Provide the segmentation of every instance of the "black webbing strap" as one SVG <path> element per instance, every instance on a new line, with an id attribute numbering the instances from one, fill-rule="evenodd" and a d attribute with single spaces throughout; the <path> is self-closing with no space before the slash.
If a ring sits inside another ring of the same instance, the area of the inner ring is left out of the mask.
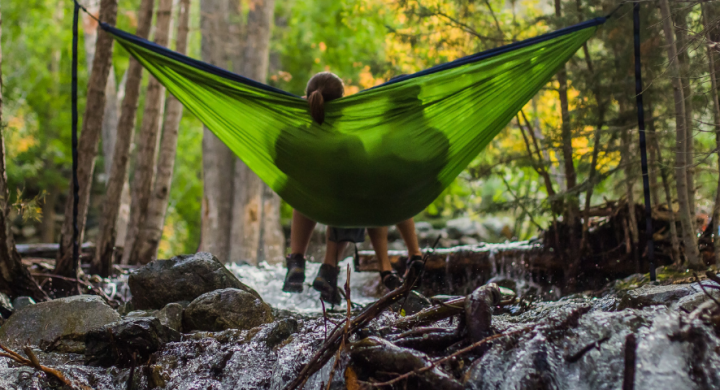
<path id="1" fill-rule="evenodd" d="M 650 281 L 656 281 L 654 254 L 654 248 L 651 204 L 646 146 L 646 137 L 642 94 L 643 90 L 641 74 L 640 49 L 640 4 L 636 2 L 633 6 L 634 53 L 635 59 L 636 100 L 638 117 L 639 135 L 644 196 L 646 220 L 647 257 L 649 261 Z"/>
<path id="2" fill-rule="evenodd" d="M 79 264 L 79 231 L 77 222 L 78 218 L 79 194 L 79 186 L 77 170 L 78 170 L 78 138 L 77 134 L 78 126 L 77 89 L 78 47 L 78 35 L 79 13 L 81 7 L 76 0 L 74 3 L 73 26 L 72 55 L 72 90 L 71 94 L 72 108 L 72 152 L 73 204 L 73 218 L 72 222 L 73 226 L 73 269 L 77 274 L 77 268 Z"/>

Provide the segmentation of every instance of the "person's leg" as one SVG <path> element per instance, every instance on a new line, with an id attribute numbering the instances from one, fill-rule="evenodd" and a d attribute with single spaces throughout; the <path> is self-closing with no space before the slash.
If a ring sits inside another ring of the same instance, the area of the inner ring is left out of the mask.
<path id="1" fill-rule="evenodd" d="M 408 258 L 412 258 L 414 256 L 422 256 L 422 253 L 420 249 L 415 229 L 414 219 L 412 217 L 397 224 L 396 226 L 407 248 L 408 252 Z"/>
<path id="2" fill-rule="evenodd" d="M 286 261 L 287 271 L 282 290 L 286 292 L 298 293 L 302 291 L 305 278 L 305 256 L 316 222 L 312 220 L 295 210 L 293 210 L 293 215 L 291 227 L 291 254 L 287 256 Z"/>
<path id="3" fill-rule="evenodd" d="M 387 239 L 388 227 L 378 227 L 376 228 L 369 228 L 367 229 L 369 237 L 377 257 L 380 261 L 381 265 L 381 271 L 391 271 L 392 269 L 391 264 L 389 260 L 388 253 L 388 237 Z"/>
<path id="4" fill-rule="evenodd" d="M 290 239 L 291 253 L 294 254 L 301 254 L 304 256 L 307 251 L 313 231 L 317 223 L 296 210 L 293 210 Z"/>
<path id="5" fill-rule="evenodd" d="M 349 244 L 347 241 L 337 242 L 335 236 L 331 234 L 333 227 L 327 227 L 326 232 L 326 250 L 324 260 L 313 283 L 313 288 L 320 292 L 323 301 L 333 304 L 341 304 L 341 299 L 337 285 L 339 270 L 337 265 L 340 257 L 343 253 Z"/>

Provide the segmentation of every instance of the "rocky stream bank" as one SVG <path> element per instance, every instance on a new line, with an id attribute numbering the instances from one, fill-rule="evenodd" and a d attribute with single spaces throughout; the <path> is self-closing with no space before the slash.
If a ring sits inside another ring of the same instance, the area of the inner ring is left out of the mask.
<path id="1" fill-rule="evenodd" d="M 405 305 L 395 300 L 389 308 L 375 314 L 380 291 L 374 273 L 352 273 L 350 283 L 352 325 L 358 328 L 344 339 L 345 306 L 324 313 L 315 293 L 309 288 L 301 294 L 290 295 L 278 291 L 284 269 L 279 266 L 222 265 L 211 255 L 202 253 L 154 262 L 132 273 L 126 281 L 133 299 L 115 310 L 97 295 L 82 295 L 36 304 L 0 299 L 5 322 L 0 327 L 0 344 L 23 355 L 29 351 L 41 366 L 56 368 L 78 388 L 105 389 L 282 389 L 294 384 L 316 355 L 336 333 L 345 341 L 337 363 L 334 354 L 315 372 L 309 372 L 302 389 L 418 388 L 422 389 L 620 389 L 629 374 L 635 389 L 720 389 L 720 305 L 709 297 L 720 298 L 720 285 L 708 279 L 701 280 L 706 292 L 697 282 L 650 284 L 640 274 L 612 283 L 599 292 L 576 294 L 549 301 L 522 295 L 513 299 L 512 292 L 492 284 L 478 287 L 467 296 L 411 297 Z M 0 356 L 0 389 L 68 389 L 55 376 Z M 356 319 L 365 315 L 369 320 L 361 324 Z M 315 276 L 312 264 L 307 277 Z"/>

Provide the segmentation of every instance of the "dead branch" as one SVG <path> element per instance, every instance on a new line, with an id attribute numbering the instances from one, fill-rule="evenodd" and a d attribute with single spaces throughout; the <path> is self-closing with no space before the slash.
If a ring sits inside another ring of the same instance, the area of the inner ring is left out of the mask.
<path id="1" fill-rule="evenodd" d="M 501 333 L 496 335 L 490 336 L 475 343 L 452 354 L 434 361 L 431 365 L 423 367 L 419 369 L 411 371 L 386 382 L 362 382 L 375 387 L 388 386 L 415 375 L 417 375 L 430 370 L 447 361 L 463 354 L 469 352 L 478 347 L 492 341 L 503 337 L 517 335 L 533 329 L 538 325 L 532 325 L 518 330 L 505 333 Z"/>
<path id="2" fill-rule="evenodd" d="M 117 304 L 101 289 L 95 286 L 88 282 L 82 280 L 78 278 L 72 278 L 54 274 L 36 273 L 32 273 L 31 276 L 45 277 L 64 280 L 76 282 L 88 288 L 106 301 L 106 303 L 112 307 L 117 307 Z"/>
<path id="3" fill-rule="evenodd" d="M 64 384 L 74 389 L 79 388 L 82 390 L 93 390 L 89 387 L 81 384 L 75 384 L 62 373 L 58 370 L 53 368 L 41 365 L 32 350 L 29 346 L 24 347 L 24 351 L 28 358 L 23 357 L 17 353 L 0 344 L 0 347 L 5 353 L 0 352 L 0 356 L 9 358 L 22 365 L 34 368 L 45 373 L 52 375 Z"/>
<path id="4" fill-rule="evenodd" d="M 397 328 L 402 329 L 408 329 L 413 327 L 438 321 L 464 312 L 464 303 L 467 297 L 461 297 L 425 309 L 413 315 L 401 318 L 393 325 Z"/>
<path id="5" fill-rule="evenodd" d="M 351 266 L 347 265 L 347 276 L 346 281 L 344 286 L 347 308 L 346 319 L 342 341 L 340 347 L 337 352 L 333 366 L 331 369 L 329 376 L 326 390 L 330 390 L 331 385 L 334 374 L 337 366 L 340 359 L 341 353 L 344 349 L 348 336 L 349 325 L 351 320 L 351 311 L 352 303 L 350 297 L 350 290 L 349 285 L 351 272 L 350 271 L 350 267 Z"/>
<path id="6" fill-rule="evenodd" d="M 700 286 L 702 290 L 705 294 L 707 296 L 713 301 L 720 307 L 720 301 L 719 301 L 706 290 L 704 285 L 701 283 L 699 278 L 696 272 L 693 272 L 693 276 L 694 275 L 699 286 Z"/>
<path id="7" fill-rule="evenodd" d="M 568 363 L 574 363 L 578 361 L 588 352 L 593 349 L 599 349 L 601 344 L 609 340 L 611 338 L 608 336 L 606 336 L 597 341 L 591 343 L 587 345 L 574 354 L 566 356 L 565 359 Z"/>

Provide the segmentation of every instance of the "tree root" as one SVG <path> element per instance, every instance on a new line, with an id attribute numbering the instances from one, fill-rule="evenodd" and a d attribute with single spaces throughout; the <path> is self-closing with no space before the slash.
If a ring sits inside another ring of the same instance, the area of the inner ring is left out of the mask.
<path id="1" fill-rule="evenodd" d="M 89 387 L 81 384 L 76 384 L 65 376 L 63 373 L 56 369 L 41 365 L 30 347 L 26 346 L 23 350 L 28 357 L 27 359 L 17 353 L 2 345 L 0 347 L 5 353 L 0 352 L 0 356 L 9 358 L 24 366 L 32 367 L 40 371 L 44 372 L 53 376 L 66 385 L 74 389 L 78 388 L 82 390 L 93 390 Z"/>

